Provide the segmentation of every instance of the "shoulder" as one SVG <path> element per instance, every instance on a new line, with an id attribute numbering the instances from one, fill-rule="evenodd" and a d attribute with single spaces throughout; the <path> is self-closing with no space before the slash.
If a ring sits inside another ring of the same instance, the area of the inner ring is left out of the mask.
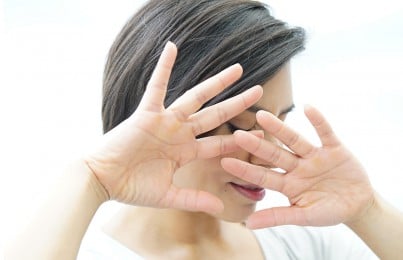
<path id="1" fill-rule="evenodd" d="M 99 229 L 88 230 L 85 235 L 81 244 L 79 252 L 76 260 L 90 260 L 94 259 L 98 260 L 123 259 L 140 260 L 145 259 L 138 255 L 105 233 Z"/>
<path id="2" fill-rule="evenodd" d="M 302 227 L 289 225 L 263 229 L 254 231 L 257 238 L 267 258 L 286 259 L 378 259 L 359 237 L 358 237 L 349 229 L 342 225 L 327 227 Z"/>

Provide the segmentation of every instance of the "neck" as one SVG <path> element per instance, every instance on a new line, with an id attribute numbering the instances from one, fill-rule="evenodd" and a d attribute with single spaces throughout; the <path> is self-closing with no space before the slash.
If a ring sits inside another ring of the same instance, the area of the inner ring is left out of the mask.
<path id="1" fill-rule="evenodd" d="M 157 235 L 161 236 L 170 240 L 186 243 L 197 243 L 205 239 L 214 240 L 219 240 L 221 236 L 221 221 L 211 216 L 204 213 L 194 212 L 190 212 L 168 209 L 164 209 L 162 210 L 157 210 L 156 214 L 151 213 L 152 217 L 148 220 L 150 225 L 158 223 L 158 226 L 156 230 Z"/>
<path id="2" fill-rule="evenodd" d="M 223 227 L 231 223 L 223 222 L 205 213 L 191 212 L 169 209 L 139 208 L 125 206 L 105 227 L 106 232 L 120 241 L 127 245 L 138 244 L 154 245 L 161 248 L 161 244 L 154 241 L 161 241 L 164 245 L 168 246 L 184 244 L 191 245 L 195 245 L 200 244 L 204 241 L 213 241 L 219 243 L 224 241 Z"/>
<path id="3" fill-rule="evenodd" d="M 126 206 L 104 227 L 105 232 L 133 251 L 148 258 L 153 258 L 162 259 L 160 257 L 172 259 L 224 259 L 233 258 L 234 254 L 240 256 L 236 259 L 244 259 L 250 257 L 254 259 L 263 259 L 260 247 L 251 231 L 236 223 L 225 222 L 206 214 L 166 209 L 138 208 Z"/>

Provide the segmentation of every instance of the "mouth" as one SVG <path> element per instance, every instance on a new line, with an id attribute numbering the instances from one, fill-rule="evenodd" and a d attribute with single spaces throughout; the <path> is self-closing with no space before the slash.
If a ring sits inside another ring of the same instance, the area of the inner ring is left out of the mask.
<path id="1" fill-rule="evenodd" d="M 244 185 L 239 184 L 231 182 L 229 184 L 238 192 L 245 197 L 251 200 L 255 201 L 259 201 L 263 199 L 265 195 L 265 189 L 261 187 L 253 185 L 248 185 L 250 184 Z"/>

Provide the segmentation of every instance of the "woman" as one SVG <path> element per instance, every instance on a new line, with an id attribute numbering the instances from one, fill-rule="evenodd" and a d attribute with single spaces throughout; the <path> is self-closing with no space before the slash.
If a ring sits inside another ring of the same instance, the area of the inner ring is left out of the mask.
<path id="1" fill-rule="evenodd" d="M 371 186 L 364 169 L 338 140 L 322 115 L 314 108 L 306 107 L 306 114 L 322 141 L 322 147 L 315 147 L 281 122 L 293 106 L 290 78 L 289 59 L 303 49 L 304 33 L 300 28 L 292 28 L 273 18 L 261 3 L 249 1 L 178 1 L 149 1 L 127 24 L 111 48 L 105 72 L 103 109 L 104 135 L 98 148 L 73 164 L 41 213 L 27 231 L 10 250 L 10 255 L 42 259 L 71 259 L 76 257 L 83 236 L 94 214 L 101 204 L 111 199 L 139 207 L 126 206 L 106 225 L 102 233 L 89 235 L 89 243 L 95 243 L 95 248 L 84 243 L 78 257 L 84 260 L 89 255 L 101 258 L 214 259 L 290 259 L 370 258 L 375 257 L 366 247 L 329 237 L 314 229 L 288 226 L 252 231 L 239 224 L 245 222 L 250 229 L 282 225 L 321 226 L 345 223 L 382 259 L 397 259 L 402 250 L 398 242 L 402 239 L 402 216 L 378 197 Z M 264 198 L 264 188 L 280 191 L 289 198 L 291 207 L 269 209 L 254 213 L 256 202 Z M 282 149 L 280 142 L 290 149 Z M 277 167 L 286 173 L 278 173 Z"/>

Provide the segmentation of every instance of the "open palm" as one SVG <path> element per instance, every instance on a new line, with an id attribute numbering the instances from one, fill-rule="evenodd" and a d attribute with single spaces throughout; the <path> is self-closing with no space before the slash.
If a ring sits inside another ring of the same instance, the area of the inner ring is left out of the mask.
<path id="1" fill-rule="evenodd" d="M 197 211 L 216 212 L 223 209 L 223 204 L 218 198 L 204 191 L 178 188 L 172 184 L 173 176 L 176 170 L 193 159 L 214 157 L 238 149 L 232 136 L 214 136 L 197 139 L 196 136 L 213 129 L 240 113 L 257 101 L 262 96 L 262 89 L 258 86 L 252 88 L 239 95 L 210 107 L 198 111 L 204 103 L 219 93 L 238 79 L 242 73 L 241 65 L 234 65 L 201 83 L 187 92 L 166 109 L 163 105 L 170 74 L 174 64 L 177 52 L 175 45 L 169 42 L 162 53 L 137 110 L 127 119 L 102 137 L 101 144 L 96 150 L 88 155 L 85 160 L 88 165 L 111 198 L 129 204 L 156 207 L 169 207 Z"/>
<path id="2" fill-rule="evenodd" d="M 273 115 L 267 112 L 261 111 L 257 112 L 257 120 L 263 129 L 286 145 L 288 150 L 243 131 L 234 132 L 236 142 L 240 147 L 279 168 L 283 169 L 286 173 L 281 173 L 273 169 L 252 164 L 232 158 L 224 158 L 221 163 L 227 171 L 238 177 L 262 187 L 281 192 L 289 198 L 290 206 L 269 208 L 253 213 L 248 220 L 248 226 L 252 228 L 258 228 L 288 224 L 316 226 L 332 225 L 354 221 L 361 217 L 370 206 L 374 198 L 373 191 L 365 171 L 358 161 L 338 139 L 321 113 L 313 107 L 307 107 L 305 113 L 316 131 L 322 143 L 322 147 L 315 147 Z"/>

